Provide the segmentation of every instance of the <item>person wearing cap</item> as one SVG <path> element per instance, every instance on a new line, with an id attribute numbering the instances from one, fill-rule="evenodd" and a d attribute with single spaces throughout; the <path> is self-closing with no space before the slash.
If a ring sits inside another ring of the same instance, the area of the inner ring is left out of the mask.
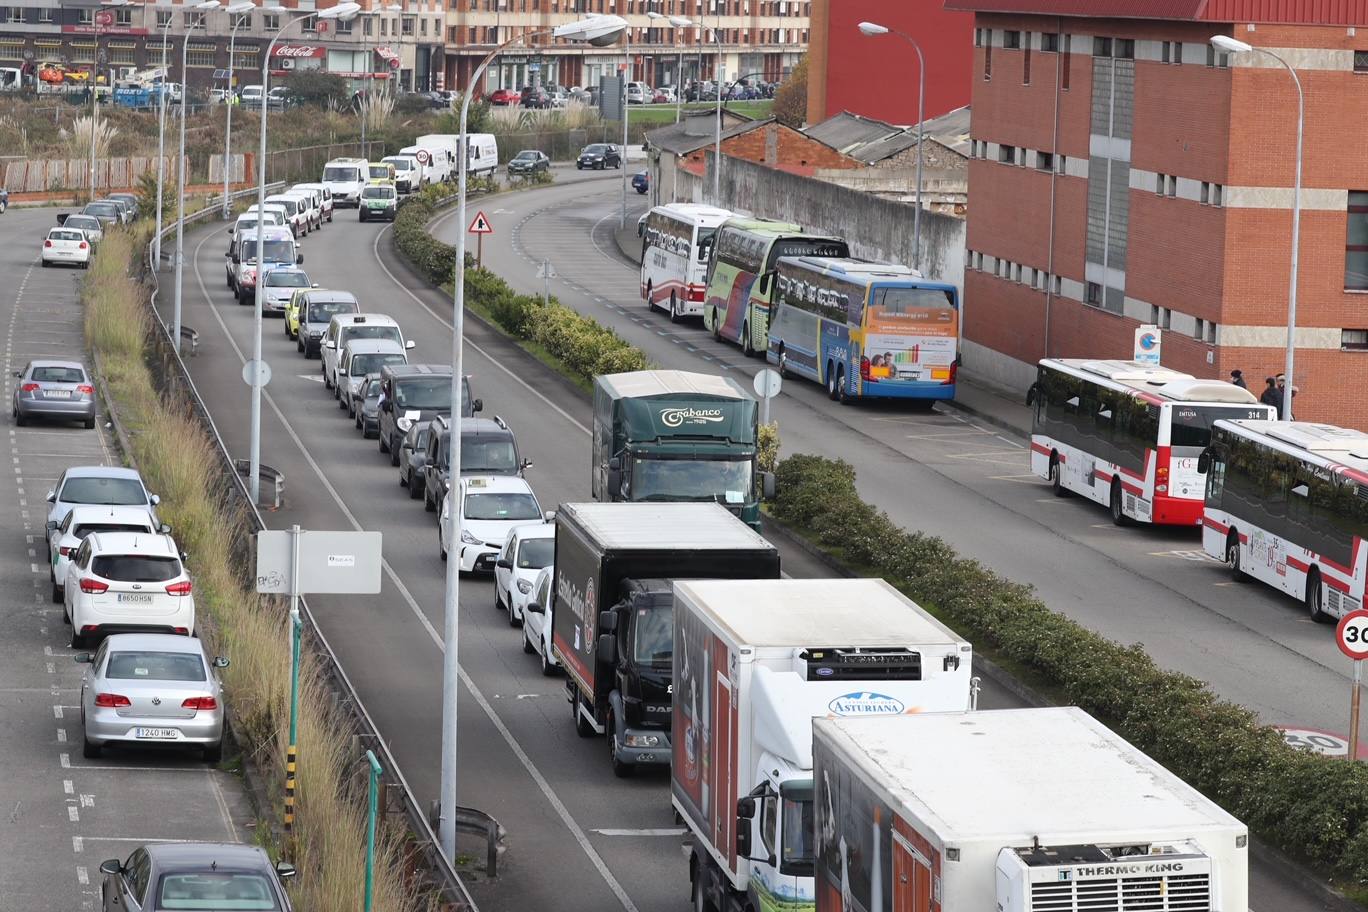
<path id="1" fill-rule="evenodd" d="M 1282 407 L 1286 394 L 1286 375 L 1281 373 L 1276 376 L 1276 381 L 1278 393 L 1278 405 L 1279 417 L 1282 417 Z M 1294 385 L 1291 388 L 1292 401 L 1295 405 L 1295 398 L 1300 389 Z M 1289 409 L 1289 420 L 1295 420 L 1293 415 L 1291 415 Z"/>
<path id="2" fill-rule="evenodd" d="M 1247 390 L 1247 385 L 1243 378 L 1242 371 L 1238 369 L 1230 371 L 1231 383 L 1236 386 Z"/>

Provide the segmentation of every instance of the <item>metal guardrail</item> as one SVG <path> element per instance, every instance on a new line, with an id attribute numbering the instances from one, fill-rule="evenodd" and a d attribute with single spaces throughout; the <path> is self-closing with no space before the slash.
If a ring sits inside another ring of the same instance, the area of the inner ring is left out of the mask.
<path id="1" fill-rule="evenodd" d="M 413 838 L 413 847 L 421 854 L 442 898 L 464 912 L 478 912 L 478 908 L 458 873 L 441 851 L 435 831 L 386 742 L 313 615 L 305 598 L 299 599 L 306 632 L 316 654 L 323 659 L 330 682 L 351 711 L 357 728 L 356 740 L 369 746 L 378 756 L 385 771 L 382 779 L 391 779 L 382 794 L 397 786 L 402 797 L 402 810 Z M 219 455 L 223 477 L 247 517 L 252 535 L 267 528 L 256 504 L 252 503 L 245 477 L 236 470 L 236 465 L 181 356 L 175 355 L 171 330 L 155 306 L 160 289 L 152 241 L 145 252 L 154 287 L 149 303 L 165 338 L 166 354 L 177 367 L 178 379 L 193 402 L 195 414 L 211 433 Z M 457 808 L 457 830 L 486 835 L 490 877 L 495 873 L 500 827 L 490 816 L 474 809 Z M 188 223 L 221 214 L 221 195 L 218 203 L 184 217 Z M 245 560 L 254 551 L 251 542 L 237 544 Z M 230 199 L 237 199 L 257 192 L 255 188 L 230 194 Z M 161 231 L 163 237 L 174 230 L 174 225 Z M 268 192 L 284 183 L 267 184 Z"/>

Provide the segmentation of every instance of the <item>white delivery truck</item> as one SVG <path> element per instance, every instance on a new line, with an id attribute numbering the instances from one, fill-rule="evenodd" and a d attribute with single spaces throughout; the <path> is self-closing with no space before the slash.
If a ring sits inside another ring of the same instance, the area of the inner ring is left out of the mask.
<path id="1" fill-rule="evenodd" d="M 467 174 L 472 175 L 493 175 L 497 170 L 499 162 L 499 155 L 496 137 L 492 134 L 483 134 L 477 133 L 468 135 L 469 148 L 469 155 L 467 163 Z"/>
<path id="2" fill-rule="evenodd" d="M 891 719 L 824 719 L 814 722 L 816 912 L 1045 912 L 1086 912 L 1090 910 L 1164 910 L 1192 912 L 1248 912 L 1248 838 L 1246 826 L 1076 706 L 924 715 Z M 749 852 L 763 856 L 768 850 L 757 812 Z"/>
<path id="3" fill-rule="evenodd" d="M 690 872 L 695 908 L 730 912 L 745 909 L 811 909 L 815 899 L 811 848 L 813 807 L 812 724 L 816 716 L 894 717 L 910 713 L 972 710 L 976 681 L 971 677 L 972 647 L 885 581 L 874 579 L 773 580 L 676 580 L 674 587 L 674 629 L 671 792 L 673 805 L 692 833 Z M 756 822 L 738 818 L 740 798 L 764 807 Z M 749 853 L 737 849 L 754 824 L 766 834 Z"/>
<path id="4" fill-rule="evenodd" d="M 431 181 L 441 180 L 455 181 L 458 171 L 460 139 L 457 134 L 428 134 L 417 137 L 412 148 L 422 148 L 430 154 L 431 161 L 428 167 Z M 403 149 L 402 153 L 407 153 L 410 149 Z"/>

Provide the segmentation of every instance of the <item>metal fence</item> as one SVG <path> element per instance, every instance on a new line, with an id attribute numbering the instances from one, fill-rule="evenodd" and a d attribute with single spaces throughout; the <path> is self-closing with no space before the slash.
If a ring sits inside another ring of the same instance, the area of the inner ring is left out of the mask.
<path id="1" fill-rule="evenodd" d="M 380 141 L 368 141 L 363 144 L 359 142 L 343 143 L 334 143 L 267 151 L 266 178 L 268 182 L 283 181 L 288 183 L 311 182 L 320 180 L 325 163 L 333 158 L 346 157 L 357 157 L 369 160 L 379 159 L 387 154 L 385 144 Z"/>
<path id="2" fill-rule="evenodd" d="M 505 163 L 523 150 L 537 150 L 545 153 L 554 161 L 565 161 L 574 159 L 585 146 L 592 143 L 622 143 L 621 126 L 610 123 L 582 129 L 550 131 L 523 131 L 495 134 L 499 149 L 500 163 Z"/>

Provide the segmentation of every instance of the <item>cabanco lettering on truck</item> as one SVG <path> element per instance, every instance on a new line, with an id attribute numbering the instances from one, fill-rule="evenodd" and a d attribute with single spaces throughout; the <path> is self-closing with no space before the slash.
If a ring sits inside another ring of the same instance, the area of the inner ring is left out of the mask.
<path id="1" fill-rule="evenodd" d="M 725 419 L 723 413 L 720 409 L 668 408 L 661 411 L 661 421 L 668 427 L 679 427 L 686 423 L 694 424 L 719 423 Z"/>

